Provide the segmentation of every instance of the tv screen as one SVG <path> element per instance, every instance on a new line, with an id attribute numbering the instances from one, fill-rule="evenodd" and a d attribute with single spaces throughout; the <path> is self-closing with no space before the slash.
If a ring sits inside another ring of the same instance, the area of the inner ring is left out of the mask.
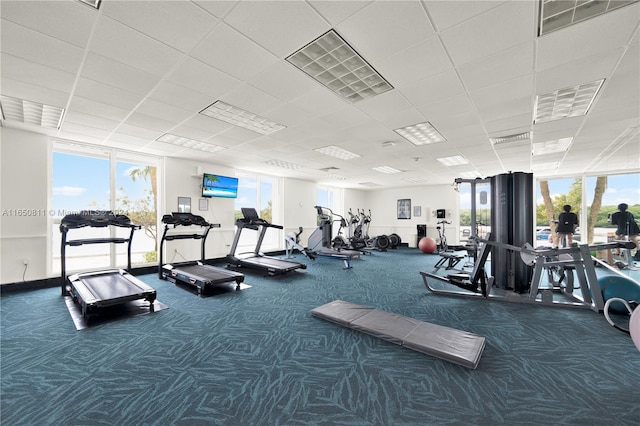
<path id="1" fill-rule="evenodd" d="M 205 173 L 203 174 L 202 193 L 202 197 L 214 197 L 237 198 L 238 184 L 238 178 L 224 176 Z"/>

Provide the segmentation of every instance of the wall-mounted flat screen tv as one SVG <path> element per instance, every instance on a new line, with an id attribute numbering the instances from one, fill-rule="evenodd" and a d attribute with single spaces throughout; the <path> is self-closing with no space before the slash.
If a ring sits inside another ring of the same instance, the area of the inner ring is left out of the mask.
<path id="1" fill-rule="evenodd" d="M 238 186 L 238 178 L 224 176 L 206 173 L 203 174 L 202 191 L 202 197 L 209 197 L 237 198 Z"/>

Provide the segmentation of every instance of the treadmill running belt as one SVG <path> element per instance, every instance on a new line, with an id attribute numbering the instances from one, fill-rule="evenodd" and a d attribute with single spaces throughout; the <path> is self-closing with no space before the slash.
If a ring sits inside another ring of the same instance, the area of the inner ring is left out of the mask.
<path id="1" fill-rule="evenodd" d="M 105 300 L 118 299 L 135 295 L 142 293 L 144 291 L 134 284 L 125 277 L 118 273 L 114 272 L 109 274 L 102 274 L 98 275 L 81 277 L 81 280 L 90 291 L 95 295 L 98 300 Z"/>

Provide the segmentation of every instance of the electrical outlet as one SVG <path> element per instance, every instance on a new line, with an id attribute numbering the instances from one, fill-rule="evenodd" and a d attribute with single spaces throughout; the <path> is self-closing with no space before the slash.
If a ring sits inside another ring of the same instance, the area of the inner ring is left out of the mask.
<path id="1" fill-rule="evenodd" d="M 29 259 L 25 258 L 23 258 L 22 261 L 23 265 L 27 266 L 29 263 Z"/>

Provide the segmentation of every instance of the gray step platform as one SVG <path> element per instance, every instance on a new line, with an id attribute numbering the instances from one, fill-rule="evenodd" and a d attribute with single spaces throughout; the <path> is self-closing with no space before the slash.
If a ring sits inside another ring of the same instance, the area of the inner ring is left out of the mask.
<path id="1" fill-rule="evenodd" d="M 340 300 L 336 300 L 311 310 L 311 314 L 316 317 L 333 322 L 346 327 L 372 335 L 379 338 L 408 348 L 429 355 L 455 363 L 474 370 L 479 362 L 485 346 L 485 337 L 447 327 L 424 322 L 407 317 Z"/>

